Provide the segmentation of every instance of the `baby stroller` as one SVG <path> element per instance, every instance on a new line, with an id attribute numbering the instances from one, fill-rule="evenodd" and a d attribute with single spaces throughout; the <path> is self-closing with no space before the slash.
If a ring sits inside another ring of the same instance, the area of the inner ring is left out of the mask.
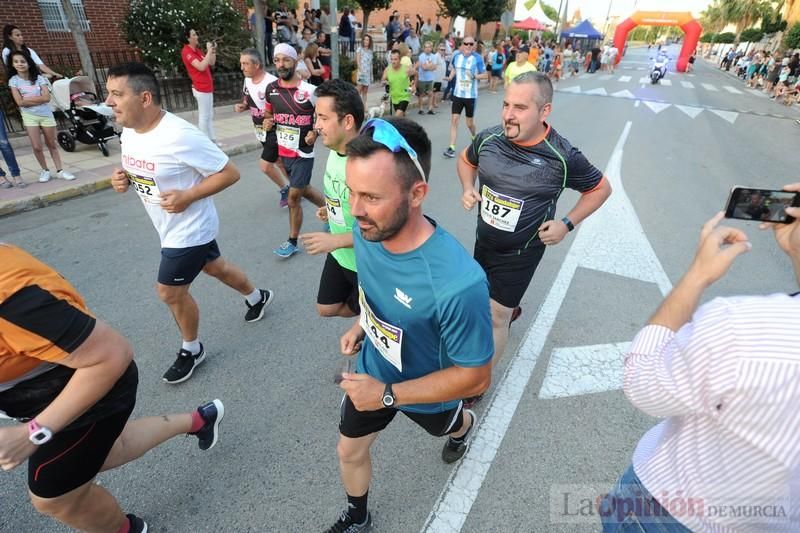
<path id="1" fill-rule="evenodd" d="M 58 133 L 57 138 L 59 145 L 68 152 L 73 152 L 76 146 L 75 141 L 87 144 L 96 144 L 104 156 L 110 156 L 106 141 L 118 134 L 113 127 L 113 113 L 110 107 L 99 101 L 94 92 L 94 85 L 90 78 L 83 76 L 77 76 L 72 78 L 56 80 L 53 85 L 51 105 L 55 110 L 62 111 L 68 118 L 71 124 L 70 129 Z"/>

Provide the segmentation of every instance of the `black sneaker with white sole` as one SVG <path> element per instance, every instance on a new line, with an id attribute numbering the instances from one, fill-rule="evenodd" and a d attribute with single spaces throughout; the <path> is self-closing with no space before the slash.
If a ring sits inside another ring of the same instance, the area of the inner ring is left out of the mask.
<path id="1" fill-rule="evenodd" d="M 129 533 L 148 533 L 148 524 L 142 519 L 132 514 L 127 514 L 126 516 L 129 522 L 130 526 Z"/>
<path id="2" fill-rule="evenodd" d="M 197 411 L 205 422 L 202 428 L 196 432 L 190 434 L 197 437 L 199 448 L 204 451 L 213 448 L 217 442 L 219 434 L 219 425 L 224 416 L 225 412 L 223 403 L 218 398 L 197 408 Z"/>
<path id="3" fill-rule="evenodd" d="M 469 435 L 472 431 L 477 421 L 477 417 L 474 412 L 468 409 L 463 410 L 471 416 L 471 424 L 465 435 L 463 435 L 460 439 L 456 440 L 449 436 L 442 450 L 442 458 L 444 462 L 450 464 L 460 459 L 465 453 L 468 447 L 469 439 Z"/>
<path id="4" fill-rule="evenodd" d="M 167 383 L 171 384 L 175 384 L 183 382 L 189 379 L 197 366 L 204 361 L 206 355 L 203 344 L 200 342 L 200 352 L 194 356 L 188 350 L 180 349 L 174 363 L 163 376 L 163 380 Z"/>
<path id="5" fill-rule="evenodd" d="M 365 533 L 372 530 L 372 522 L 371 515 L 368 511 L 367 516 L 363 522 L 359 524 L 354 522 L 346 510 L 345 509 L 335 524 L 329 528 L 325 530 L 325 533 Z"/>
<path id="6" fill-rule="evenodd" d="M 270 290 L 259 289 L 261 294 L 261 298 L 259 302 L 254 305 L 251 305 L 245 300 L 248 309 L 245 316 L 245 322 L 254 322 L 263 319 L 265 307 L 269 306 L 274 297 L 274 292 Z"/>

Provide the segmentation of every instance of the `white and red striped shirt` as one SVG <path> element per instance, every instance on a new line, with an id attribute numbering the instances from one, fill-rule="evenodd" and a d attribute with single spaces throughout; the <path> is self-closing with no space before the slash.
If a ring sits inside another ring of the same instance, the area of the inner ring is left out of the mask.
<path id="1" fill-rule="evenodd" d="M 642 329 L 633 341 L 625 363 L 624 388 L 626 396 L 638 408 L 651 416 L 667 418 L 643 436 L 633 455 L 633 468 L 645 487 L 668 512 L 693 531 L 733 532 L 800 531 L 800 296 L 776 295 L 757 297 L 718 298 L 698 308 L 691 321 L 676 333 L 663 326 L 649 325 Z"/>

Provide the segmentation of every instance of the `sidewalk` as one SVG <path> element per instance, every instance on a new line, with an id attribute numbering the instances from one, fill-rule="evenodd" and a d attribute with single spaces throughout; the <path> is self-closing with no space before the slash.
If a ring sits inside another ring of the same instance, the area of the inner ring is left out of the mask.
<path id="1" fill-rule="evenodd" d="M 78 178 L 72 182 L 53 178 L 45 184 L 37 181 L 40 168 L 34 157 L 26 136 L 12 141 L 22 177 L 29 185 L 25 188 L 0 189 L 0 217 L 39 208 L 68 199 L 93 193 L 110 187 L 110 175 L 115 168 L 120 168 L 121 149 L 117 138 L 108 141 L 110 156 L 105 158 L 96 146 L 76 143 L 76 150 L 70 154 L 59 147 L 65 168 Z M 255 138 L 249 113 L 235 114 L 232 105 L 215 107 L 214 127 L 219 141 L 228 155 L 232 156 L 262 148 Z M 380 84 L 374 84 L 369 91 L 368 106 L 378 105 L 384 90 Z M 197 124 L 197 115 L 195 111 L 176 113 L 193 124 Z M 48 164 L 52 167 L 50 156 L 45 147 L 45 154 Z M 4 169 L 8 175 L 6 166 L 0 157 Z M 51 174 L 56 174 L 51 167 Z"/>

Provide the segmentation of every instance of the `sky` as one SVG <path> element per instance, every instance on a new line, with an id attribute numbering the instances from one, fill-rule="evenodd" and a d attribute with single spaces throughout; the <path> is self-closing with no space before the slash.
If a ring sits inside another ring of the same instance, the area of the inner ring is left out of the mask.
<path id="1" fill-rule="evenodd" d="M 697 17 L 713 0 L 562 0 L 568 3 L 568 17 L 570 17 L 578 7 L 581 11 L 582 18 L 591 18 L 598 23 L 604 21 L 611 4 L 610 16 L 617 16 L 626 17 L 637 10 L 648 11 L 690 11 Z M 561 0 L 544 0 L 548 4 L 557 9 Z"/>

